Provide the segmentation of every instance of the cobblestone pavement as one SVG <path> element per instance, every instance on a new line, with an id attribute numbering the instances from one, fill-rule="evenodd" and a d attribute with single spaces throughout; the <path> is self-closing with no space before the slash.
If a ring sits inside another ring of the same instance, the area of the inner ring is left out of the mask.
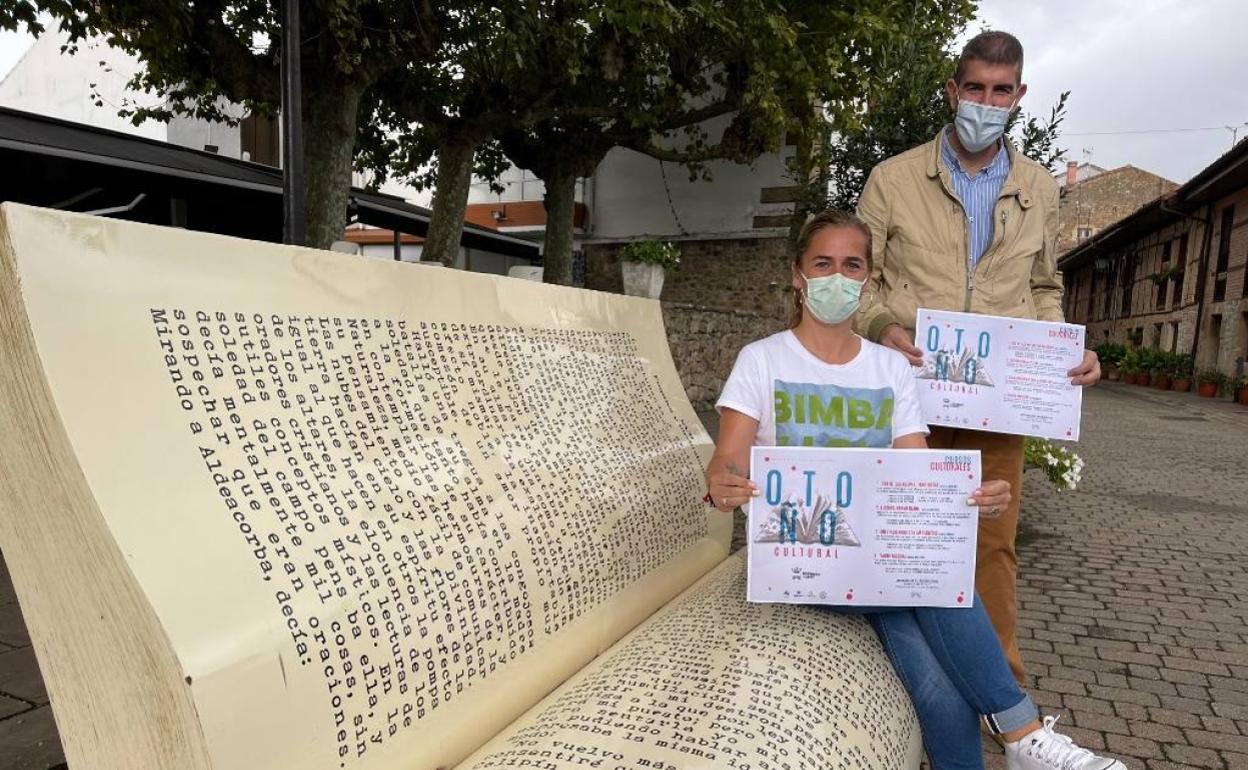
<path id="1" fill-rule="evenodd" d="M 1020 536 L 1020 633 L 1031 693 L 1046 713 L 1061 715 L 1060 726 L 1083 745 L 1118 756 L 1132 768 L 1151 770 L 1248 770 L 1248 409 L 1224 402 L 1109 383 L 1088 392 L 1085 402 L 1084 437 L 1077 449 L 1088 463 L 1080 489 L 1057 494 L 1033 471 L 1028 471 Z M 0 770 L 43 770 L 64 765 L 51 711 L 11 585 L 0 561 Z M 986 740 L 990 768 L 1005 767 L 998 749 Z"/>

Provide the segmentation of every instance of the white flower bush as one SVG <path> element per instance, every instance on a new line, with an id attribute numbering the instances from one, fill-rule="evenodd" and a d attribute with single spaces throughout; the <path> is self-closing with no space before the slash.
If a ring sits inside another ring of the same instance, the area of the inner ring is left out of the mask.
<path id="1" fill-rule="evenodd" d="M 1072 450 L 1044 439 L 1034 438 L 1026 438 L 1025 443 L 1025 466 L 1039 468 L 1058 491 L 1074 490 L 1081 480 L 1084 460 Z"/>

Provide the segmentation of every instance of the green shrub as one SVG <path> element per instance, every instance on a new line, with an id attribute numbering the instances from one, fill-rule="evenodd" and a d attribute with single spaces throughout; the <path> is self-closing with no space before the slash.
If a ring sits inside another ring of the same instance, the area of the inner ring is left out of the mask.
<path id="1" fill-rule="evenodd" d="M 674 270 L 680 263 L 680 250 L 670 242 L 663 242 L 652 240 L 630 242 L 619 251 L 619 260 L 661 265 L 666 270 Z"/>

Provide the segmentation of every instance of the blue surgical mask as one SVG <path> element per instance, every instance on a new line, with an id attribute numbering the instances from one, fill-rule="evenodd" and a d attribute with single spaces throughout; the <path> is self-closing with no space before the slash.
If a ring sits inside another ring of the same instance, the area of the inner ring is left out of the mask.
<path id="1" fill-rule="evenodd" d="M 851 316 L 858 310 L 861 291 L 865 282 L 847 278 L 843 274 L 837 273 L 828 276 L 809 278 L 802 274 L 806 282 L 804 304 L 814 317 L 825 324 L 832 325 L 840 323 Z"/>
<path id="2" fill-rule="evenodd" d="M 998 140 L 1003 134 L 1011 112 L 1011 108 L 1002 108 L 965 100 L 959 100 L 955 120 L 955 128 L 959 139 L 964 148 L 972 152 L 979 152 Z"/>

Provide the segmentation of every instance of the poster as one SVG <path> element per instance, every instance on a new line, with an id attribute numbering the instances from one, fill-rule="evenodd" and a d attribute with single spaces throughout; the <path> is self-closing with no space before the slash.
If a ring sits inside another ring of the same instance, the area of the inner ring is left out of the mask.
<path id="1" fill-rule="evenodd" d="M 966 503 L 980 482 L 981 468 L 979 451 L 912 450 L 786 447 L 754 447 L 751 456 L 751 475 L 762 492 L 750 503 L 747 535 L 749 556 L 747 596 L 750 601 L 861 606 L 969 606 L 973 598 L 978 508 Z"/>
<path id="2" fill-rule="evenodd" d="M 1080 431 L 1082 387 L 1072 385 L 1067 372 L 1083 360 L 1086 330 L 1081 325 L 922 309 L 917 314 L 915 343 L 924 353 L 923 365 L 915 369 L 924 416 L 929 425 L 941 425 L 1077 442 Z"/>

